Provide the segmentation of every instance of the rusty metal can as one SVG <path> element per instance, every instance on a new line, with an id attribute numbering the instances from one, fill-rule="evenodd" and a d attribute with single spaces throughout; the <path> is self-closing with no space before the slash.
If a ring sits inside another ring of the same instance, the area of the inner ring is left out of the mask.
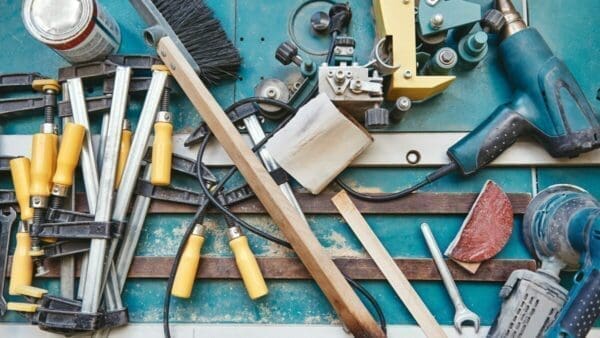
<path id="1" fill-rule="evenodd" d="M 71 63 L 80 63 L 103 59 L 108 55 L 117 51 L 121 40 L 120 30 L 118 24 L 96 0 L 24 0 L 22 8 L 22 16 L 25 27 L 32 36 L 53 49 L 65 59 Z"/>

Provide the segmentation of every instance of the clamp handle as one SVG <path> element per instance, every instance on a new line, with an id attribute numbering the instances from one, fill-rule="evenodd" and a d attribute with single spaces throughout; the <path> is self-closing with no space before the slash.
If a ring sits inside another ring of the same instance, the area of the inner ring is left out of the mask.
<path id="1" fill-rule="evenodd" d="M 73 123 L 67 123 L 65 126 L 57 158 L 57 167 L 52 182 L 59 185 L 67 187 L 71 187 L 73 183 L 73 178 L 75 169 L 79 160 L 83 142 L 86 130 L 84 126 Z"/>
<path id="2" fill-rule="evenodd" d="M 257 261 L 249 246 L 248 240 L 246 236 L 239 236 L 239 237 L 232 239 L 229 244 L 234 254 L 237 266 L 244 283 L 244 284 L 251 299 L 255 300 L 268 294 L 268 289 Z"/>
<path id="3" fill-rule="evenodd" d="M 20 210 L 21 220 L 25 222 L 30 222 L 33 218 L 33 210 L 30 206 L 30 196 L 29 192 L 30 184 L 30 160 L 24 156 L 19 158 L 13 159 L 9 162 L 14 187 Z"/>
<path id="4" fill-rule="evenodd" d="M 117 170 L 116 174 L 115 187 L 117 189 L 119 188 L 124 169 L 130 152 L 132 139 L 132 131 L 128 127 L 126 122 L 122 133 L 120 148 L 118 159 Z"/>
<path id="5" fill-rule="evenodd" d="M 173 127 L 169 113 L 165 111 L 161 111 L 154 126 L 154 139 L 152 149 L 152 151 L 151 184 L 158 186 L 166 186 L 170 184 L 171 180 L 172 148 L 172 143 Z"/>
<path id="6" fill-rule="evenodd" d="M 200 234 L 192 234 L 187 241 L 177 269 L 171 294 L 174 296 L 181 298 L 190 298 L 200 262 L 202 246 L 205 240 L 204 236 Z"/>
<path id="7" fill-rule="evenodd" d="M 50 194 L 50 185 L 56 161 L 57 145 L 58 139 L 57 135 L 50 133 L 38 133 L 33 136 L 32 142 L 31 163 L 30 174 L 31 180 L 29 190 L 30 196 L 43 196 L 48 197 Z"/>
<path id="8" fill-rule="evenodd" d="M 7 310 L 20 312 L 27 313 L 35 313 L 37 310 L 41 305 L 33 303 L 12 302 L 8 302 L 7 305 Z"/>
<path id="9" fill-rule="evenodd" d="M 33 260 L 30 253 L 32 242 L 30 235 L 28 231 L 19 231 L 16 235 L 16 248 L 13 257 L 11 269 L 11 275 L 9 287 L 9 295 L 20 295 L 23 287 L 26 287 L 31 285 L 33 277 Z"/>

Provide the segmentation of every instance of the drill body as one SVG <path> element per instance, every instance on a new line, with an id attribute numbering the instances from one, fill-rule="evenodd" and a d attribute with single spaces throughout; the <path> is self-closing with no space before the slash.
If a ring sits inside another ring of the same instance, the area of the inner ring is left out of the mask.
<path id="1" fill-rule="evenodd" d="M 509 80 L 515 91 L 511 101 L 499 107 L 480 125 L 448 150 L 448 155 L 465 175 L 471 174 L 491 162 L 523 135 L 532 135 L 552 157 L 573 157 L 596 148 L 600 147 L 600 124 L 584 94 L 566 65 L 554 55 L 538 31 L 532 28 L 524 26 L 504 39 L 498 48 Z"/>

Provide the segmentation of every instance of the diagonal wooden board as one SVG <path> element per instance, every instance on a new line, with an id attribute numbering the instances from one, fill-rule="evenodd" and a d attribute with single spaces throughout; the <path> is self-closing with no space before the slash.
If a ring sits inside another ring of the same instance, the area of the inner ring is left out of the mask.
<path id="1" fill-rule="evenodd" d="M 173 41 L 166 36 L 159 40 L 157 50 L 158 54 L 189 99 L 246 180 L 273 220 L 277 224 L 342 320 L 355 337 L 384 338 L 385 334 L 353 290 L 333 261 L 320 244 L 307 223 L 287 199 L 273 179 L 246 143 L 237 129 L 197 75 Z"/>
<path id="2" fill-rule="evenodd" d="M 427 308 L 406 277 L 396 264 L 383 245 L 377 237 L 345 191 L 342 191 L 332 198 L 332 201 L 366 250 L 378 267 L 398 296 L 412 315 L 426 335 L 431 338 L 436 338 L 447 337 L 438 323 L 435 318 Z"/>

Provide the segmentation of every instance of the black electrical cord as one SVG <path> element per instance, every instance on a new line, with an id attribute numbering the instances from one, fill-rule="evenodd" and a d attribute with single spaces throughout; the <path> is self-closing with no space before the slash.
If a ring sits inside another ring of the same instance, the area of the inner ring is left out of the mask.
<path id="1" fill-rule="evenodd" d="M 426 176 L 426 178 L 414 185 L 401 191 L 393 193 L 378 194 L 376 195 L 362 193 L 355 190 L 349 186 L 338 177 L 336 179 L 336 183 L 345 190 L 352 196 L 359 199 L 371 202 L 386 202 L 404 197 L 414 192 L 440 178 L 457 169 L 457 164 L 454 162 L 450 162 L 430 174 Z"/>
<path id="2" fill-rule="evenodd" d="M 292 249 L 291 244 L 283 240 L 273 236 L 249 224 L 234 214 L 221 203 L 218 199 L 211 195 L 209 190 L 202 178 L 205 173 L 203 166 L 197 166 L 197 177 L 203 192 L 215 207 L 225 215 L 244 228 L 253 233 L 283 246 Z M 372 295 L 363 287 L 351 278 L 344 274 L 345 279 L 371 303 L 379 319 L 382 330 L 387 333 L 385 317 L 381 308 Z M 203 141 L 198 152 L 197 159 L 197 163 L 201 163 L 210 138 L 213 134 L 209 132 Z M 276 132 L 272 132 L 265 137 L 261 142 L 254 146 L 253 151 L 258 151 L 267 140 L 273 136 Z M 286 122 L 294 116 L 295 112 L 294 112 L 275 130 L 277 130 L 284 126 Z"/>
<path id="3" fill-rule="evenodd" d="M 223 188 L 225 184 L 237 171 L 237 167 L 232 167 L 214 188 L 212 193 L 209 189 L 202 178 L 204 173 L 201 165 L 203 156 L 212 133 L 210 130 L 203 141 L 197 157 L 197 177 L 201 187 L 208 201 L 200 206 L 183 236 L 179 247 L 174 259 L 174 262 L 169 275 L 163 306 L 163 329 L 165 338 L 171 338 L 170 331 L 169 318 L 171 295 L 176 271 L 181 259 L 186 244 L 195 226 L 203 221 L 209 204 L 211 203 L 225 215 L 230 217 L 232 220 L 251 232 L 266 239 L 291 249 L 291 244 L 249 224 L 232 213 L 215 198 Z M 253 151 L 257 152 L 275 133 L 286 125 L 296 113 L 297 109 L 283 102 L 266 98 L 253 97 L 237 101 L 225 110 L 228 113 L 245 104 L 252 103 L 252 104 L 263 103 L 275 105 L 284 110 L 288 111 L 289 115 L 279 126 L 253 147 Z M 344 276 L 348 283 L 364 296 L 371 304 L 378 317 L 382 330 L 387 333 L 385 316 L 381 308 L 376 300 L 363 286 L 344 274 Z M 330 64 L 335 46 L 335 40 L 339 32 L 334 30 L 331 34 L 332 37 L 326 60 L 327 64 Z M 315 85 L 299 106 L 303 106 L 318 93 L 318 85 Z"/>

